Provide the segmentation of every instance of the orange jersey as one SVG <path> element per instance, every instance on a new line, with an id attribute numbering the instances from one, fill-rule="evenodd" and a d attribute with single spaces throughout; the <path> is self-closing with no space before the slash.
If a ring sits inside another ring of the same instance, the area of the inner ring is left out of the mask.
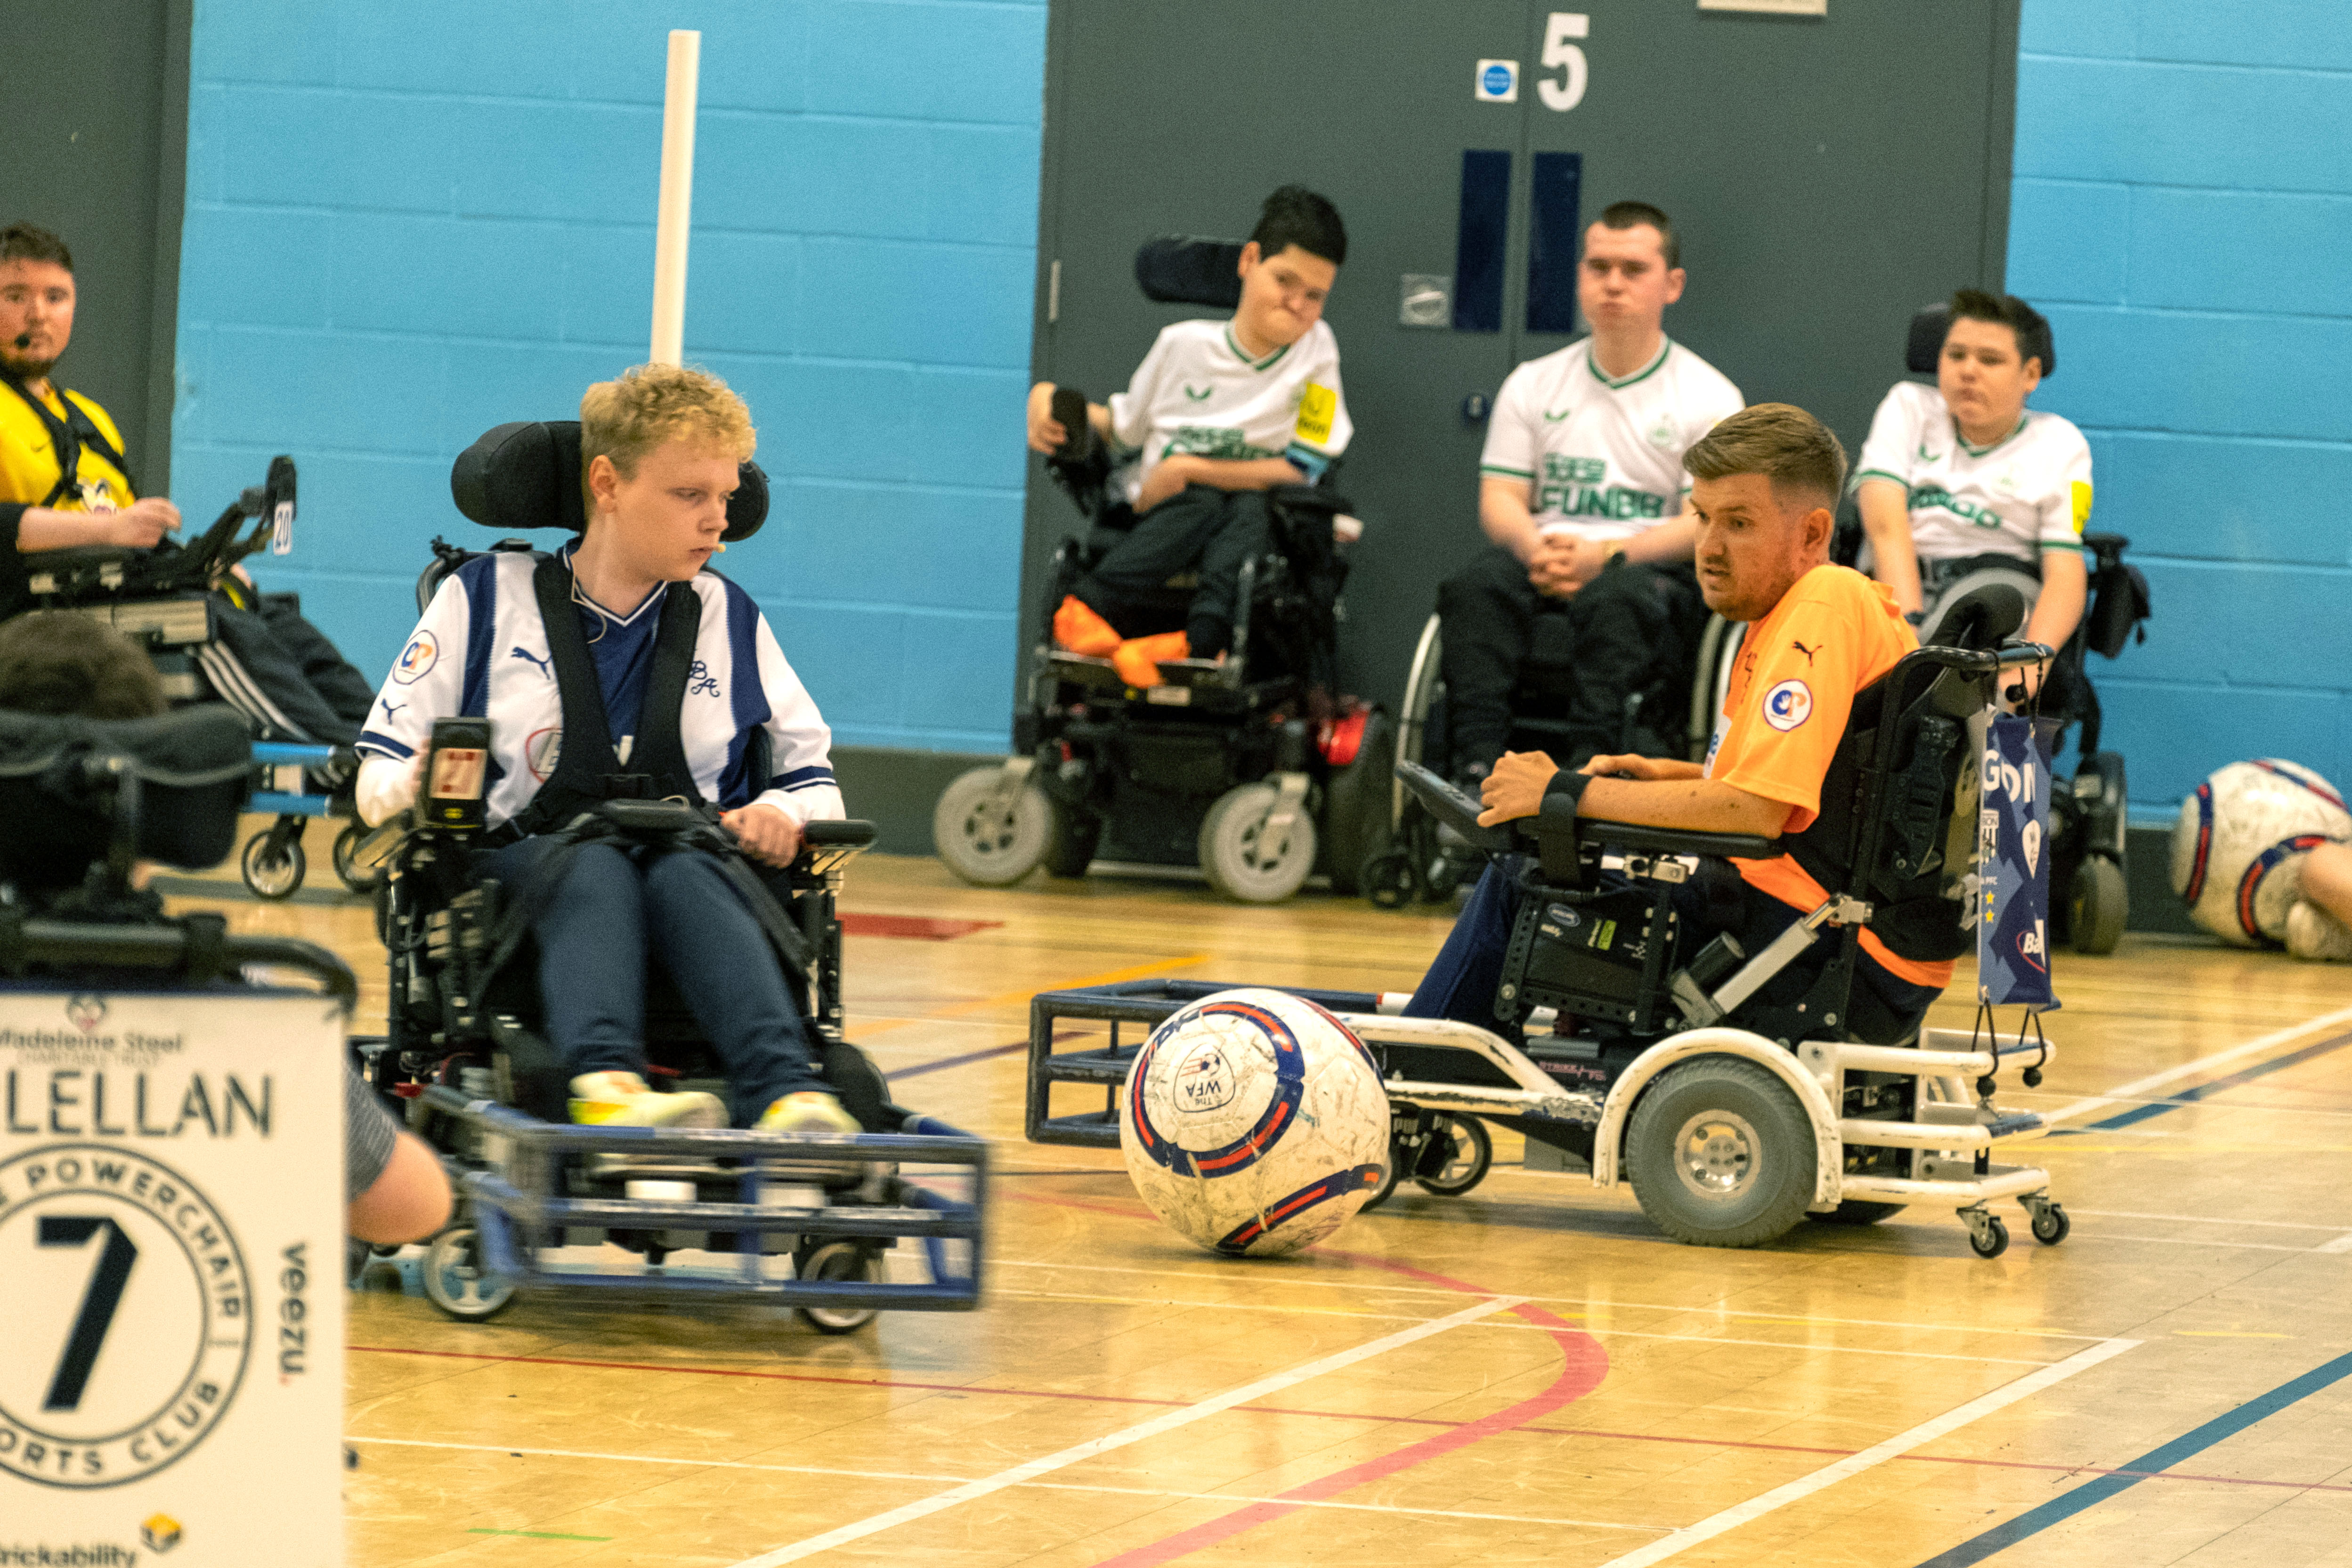
<path id="1" fill-rule="evenodd" d="M 1706 762 L 1706 776 L 1790 807 L 1783 833 L 1801 833 L 1818 819 L 1822 782 L 1844 732 L 1854 697 L 1919 645 L 1886 587 L 1847 567 L 1825 564 L 1808 571 L 1763 619 L 1751 623 L 1731 677 Z M 1759 889 L 1797 909 L 1810 911 L 1829 895 L 1790 856 L 1763 860 L 1733 860 L 1741 876 Z M 1873 959 L 1904 981 L 1939 988 L 1948 983 L 1954 967 L 1950 962 L 1927 963 L 1899 958 L 1865 928 L 1860 942 Z"/>

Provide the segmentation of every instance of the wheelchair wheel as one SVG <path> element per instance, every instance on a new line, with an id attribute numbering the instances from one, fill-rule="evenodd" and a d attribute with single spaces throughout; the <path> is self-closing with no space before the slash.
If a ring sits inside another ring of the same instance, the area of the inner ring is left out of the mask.
<path id="1" fill-rule="evenodd" d="M 1444 1116 L 1436 1135 L 1444 1161 L 1437 1173 L 1415 1175 L 1416 1183 L 1425 1191 L 1439 1196 L 1458 1196 L 1467 1194 L 1482 1181 L 1491 1169 L 1493 1155 L 1492 1137 L 1480 1119 L 1470 1116 Z"/>
<path id="2" fill-rule="evenodd" d="M 1402 849 L 1389 848 L 1367 859 L 1359 874 L 1359 884 L 1363 896 L 1377 907 L 1384 909 L 1401 909 L 1411 901 L 1415 889 L 1410 854 Z"/>
<path id="3" fill-rule="evenodd" d="M 482 1259 L 480 1237 L 475 1225 L 462 1221 L 443 1229 L 431 1239 L 422 1265 L 424 1289 L 434 1305 L 450 1317 L 466 1321 L 485 1321 L 509 1308 L 518 1293 L 513 1280 L 490 1270 Z"/>
<path id="4" fill-rule="evenodd" d="M 1067 879 L 1084 878 L 1094 857 L 1105 826 L 1101 818 L 1050 799 L 1051 825 L 1045 858 L 1045 867 L 1050 876 Z"/>
<path id="5" fill-rule="evenodd" d="M 970 770 L 951 782 L 937 803 L 932 822 L 936 851 L 956 875 L 979 886 L 1006 886 L 1029 874 L 1046 857 L 1053 834 L 1052 804 L 1038 788 L 1024 784 L 1013 790 L 1005 789 L 1005 772 L 1000 765 Z"/>
<path id="6" fill-rule="evenodd" d="M 289 898 L 302 886 L 307 871 L 306 858 L 299 839 L 288 842 L 280 854 L 272 856 L 269 846 L 270 832 L 265 829 L 247 841 L 240 858 L 240 869 L 245 885 L 258 898 L 274 900 Z"/>
<path id="7" fill-rule="evenodd" d="M 385 868 L 381 861 L 363 865 L 359 857 L 360 847 L 372 832 L 364 824 L 355 820 L 347 825 L 338 835 L 332 845 L 331 856 L 333 869 L 345 887 L 353 893 L 371 894 L 384 879 Z"/>
<path id="8" fill-rule="evenodd" d="M 1714 1057 L 1687 1061 L 1661 1075 L 1645 1092 L 1629 1119 L 1625 1163 L 1643 1214 L 1673 1238 L 1691 1245 L 1743 1247 L 1775 1240 L 1803 1217 L 1814 1189 L 1816 1150 L 1812 1127 L 1793 1092 L 1768 1068 L 1738 1058 Z"/>
<path id="9" fill-rule="evenodd" d="M 794 1255 L 794 1278 L 803 1279 L 870 1282 L 874 1276 L 874 1258 L 871 1252 L 852 1240 L 834 1239 L 797 1250 Z M 877 1309 L 827 1306 L 806 1306 L 796 1309 L 797 1314 L 819 1333 L 829 1335 L 847 1334 L 864 1326 L 878 1316 Z"/>
<path id="10" fill-rule="evenodd" d="M 2128 913 L 2128 889 L 2121 867 L 2102 856 L 2090 854 L 2077 867 L 2069 890 L 2071 942 L 2076 952 L 2089 956 L 2112 954 L 2123 935 Z"/>
<path id="11" fill-rule="evenodd" d="M 1279 790 L 1271 781 L 1244 784 L 1225 793 L 1212 805 L 1199 832 L 1198 859 L 1212 886 L 1229 898 L 1246 903 L 1276 903 L 1290 898 L 1303 884 L 1317 858 L 1317 829 L 1311 814 L 1302 807 L 1295 812 L 1286 830 L 1270 829 L 1267 820 L 1276 804 Z"/>
<path id="12" fill-rule="evenodd" d="M 1387 1152 L 1384 1176 L 1372 1194 L 1359 1209 L 1359 1213 L 1368 1213 L 1386 1203 L 1394 1193 L 1401 1180 L 1409 1155 L 1392 1142 Z"/>

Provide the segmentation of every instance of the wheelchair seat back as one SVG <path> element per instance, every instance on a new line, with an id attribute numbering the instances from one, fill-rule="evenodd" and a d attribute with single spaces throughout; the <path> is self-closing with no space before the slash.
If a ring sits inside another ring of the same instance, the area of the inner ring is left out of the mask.
<path id="1" fill-rule="evenodd" d="M 27 891 L 69 889 L 125 835 L 127 854 L 191 869 L 209 868 L 229 855 L 252 781 L 251 739 L 241 717 L 226 708 L 200 706 L 140 720 L 112 721 L 0 710 L 0 814 L 13 827 L 0 851 L 0 873 Z"/>

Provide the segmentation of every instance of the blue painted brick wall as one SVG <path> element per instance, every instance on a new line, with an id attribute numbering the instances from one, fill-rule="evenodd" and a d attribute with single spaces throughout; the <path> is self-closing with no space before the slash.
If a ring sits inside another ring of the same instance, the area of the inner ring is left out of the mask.
<path id="1" fill-rule="evenodd" d="M 1006 745 L 1021 528 L 1020 400 L 1028 355 L 1045 25 L 1045 0 L 199 0 L 195 14 L 173 454 L 176 500 L 205 519 L 280 449 L 299 458 L 303 498 L 295 554 L 257 560 L 265 585 L 299 590 L 309 612 L 372 677 L 382 674 L 414 621 L 413 584 L 434 534 L 488 542 L 447 500 L 449 460 L 484 427 L 508 419 L 572 416 L 583 387 L 646 357 L 667 29 L 703 32 L 686 354 L 724 376 L 750 400 L 777 502 L 767 531 L 724 563 L 756 595 L 842 742 L 995 751 Z"/>
<path id="2" fill-rule="evenodd" d="M 2343 0 L 2023 0 L 2009 286 L 2050 313 L 2063 370 L 2034 400 L 2083 426 L 2095 451 L 2097 526 L 2129 536 L 2158 606 L 2148 642 L 2112 664 L 2094 658 L 2114 747 L 2128 757 L 2135 806 L 2167 813 L 2208 771 L 2243 756 L 2285 754 L 2352 785 L 2352 539 L 2338 501 L 2352 483 L 2352 29 Z"/>

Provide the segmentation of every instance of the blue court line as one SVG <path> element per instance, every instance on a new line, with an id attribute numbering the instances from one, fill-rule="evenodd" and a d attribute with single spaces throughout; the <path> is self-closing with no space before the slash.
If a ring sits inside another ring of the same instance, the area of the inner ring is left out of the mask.
<path id="1" fill-rule="evenodd" d="M 2063 1129 L 2053 1131 L 2053 1136 L 2080 1135 L 2095 1131 L 2121 1129 L 2201 1100 L 2209 1097 L 2352 1044 L 2352 1032 L 2346 1032 L 2148 1104 L 2141 1105 L 2077 1129 Z"/>
<path id="2" fill-rule="evenodd" d="M 2314 1394 L 2352 1374 L 2352 1352 L 2333 1360 L 2178 1437 L 2111 1473 L 2024 1513 L 1920 1564 L 1918 1568 L 1967 1568 L 2096 1505 Z"/>

